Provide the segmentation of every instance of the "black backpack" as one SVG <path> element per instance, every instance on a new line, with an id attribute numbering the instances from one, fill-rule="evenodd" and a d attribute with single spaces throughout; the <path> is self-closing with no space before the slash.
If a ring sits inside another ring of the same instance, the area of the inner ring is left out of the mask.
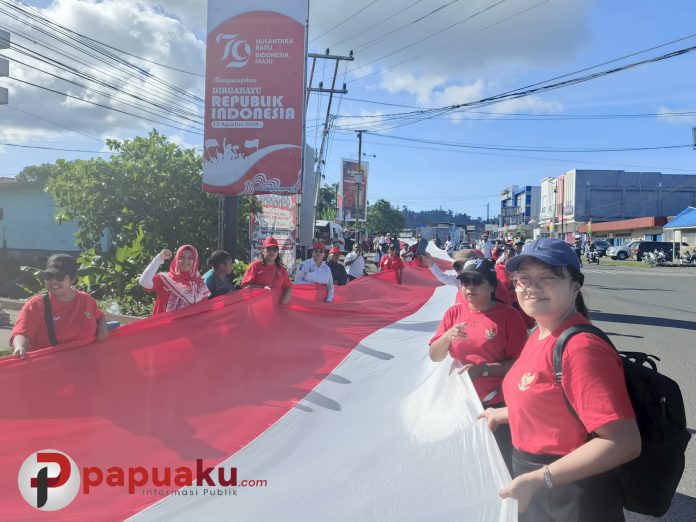
<path id="1" fill-rule="evenodd" d="M 622 352 L 617 350 L 621 357 L 628 394 L 634 409 L 642 443 L 641 453 L 639 457 L 612 470 L 619 482 L 623 498 L 623 506 L 629 511 L 658 517 L 664 515 L 668 510 L 683 473 L 685 465 L 685 451 L 691 435 L 686 426 L 686 417 L 682 395 L 676 382 L 658 372 L 655 361 L 658 357 L 639 352 Z M 566 403 L 571 413 L 579 420 L 561 385 L 563 351 L 569 339 L 579 333 L 590 333 L 602 339 L 616 349 L 607 335 L 595 326 L 583 324 L 570 327 L 560 335 L 554 347 L 553 359 L 556 381 L 561 388 Z"/>

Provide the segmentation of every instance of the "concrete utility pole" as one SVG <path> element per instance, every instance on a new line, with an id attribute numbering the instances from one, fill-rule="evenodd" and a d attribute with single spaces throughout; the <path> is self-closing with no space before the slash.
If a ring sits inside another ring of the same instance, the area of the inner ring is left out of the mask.
<path id="1" fill-rule="evenodd" d="M 305 104 L 309 103 L 310 92 L 329 93 L 329 97 L 323 129 L 322 138 L 319 154 L 317 158 L 316 179 L 316 185 L 314 195 L 314 214 L 316 217 L 316 208 L 318 203 L 319 191 L 324 174 L 326 145 L 327 143 L 331 125 L 331 116 L 330 112 L 334 94 L 347 94 L 348 92 L 344 83 L 341 89 L 336 89 L 336 81 L 339 65 L 341 61 L 354 61 L 352 49 L 348 56 L 331 55 L 327 48 L 325 54 L 309 53 L 308 57 L 312 59 L 311 71 L 310 75 Z M 312 87 L 315 67 L 317 59 L 334 60 L 335 62 L 331 88 L 327 89 L 323 88 L 323 82 L 319 82 L 318 87 Z"/>
<path id="2" fill-rule="evenodd" d="M 6 49 L 10 48 L 10 33 L 4 30 L 0 30 L 0 49 Z M 9 76 L 9 64 L 8 59 L 0 58 L 0 77 L 5 77 Z M 0 87 L 0 105 L 8 104 L 8 92 L 7 88 Z"/>

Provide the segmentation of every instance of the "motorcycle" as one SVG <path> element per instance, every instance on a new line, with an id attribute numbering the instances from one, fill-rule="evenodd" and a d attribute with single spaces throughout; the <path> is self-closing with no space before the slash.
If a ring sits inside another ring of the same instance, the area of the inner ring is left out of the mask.
<path id="1" fill-rule="evenodd" d="M 690 254 L 688 250 L 682 255 L 680 259 L 682 264 L 691 264 L 696 263 L 696 249 L 692 252 Z"/>
<path id="2" fill-rule="evenodd" d="M 646 252 L 643 256 L 643 261 L 652 267 L 657 266 L 666 266 L 667 262 L 667 257 L 664 251 L 655 249 L 653 252 Z"/>
<path id="3" fill-rule="evenodd" d="M 585 255 L 588 263 L 590 264 L 594 263 L 598 265 L 600 261 L 598 252 L 594 251 L 587 251 Z"/>

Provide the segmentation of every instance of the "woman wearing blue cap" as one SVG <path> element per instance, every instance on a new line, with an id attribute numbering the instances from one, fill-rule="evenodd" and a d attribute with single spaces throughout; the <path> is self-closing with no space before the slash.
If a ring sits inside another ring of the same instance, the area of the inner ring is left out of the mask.
<path id="1" fill-rule="evenodd" d="M 445 314 L 436 333 L 430 341 L 429 356 L 435 362 L 443 361 L 449 353 L 453 360 L 453 365 L 460 368 L 460 373 L 468 372 L 482 405 L 500 408 L 504 405 L 504 394 L 501 386 L 504 376 L 520 353 L 527 337 L 527 332 L 520 314 L 513 308 L 496 300 L 495 293 L 498 282 L 492 261 L 475 257 L 464 264 L 458 276 L 461 287 L 462 301 L 449 308 Z M 504 426 L 494 434 L 507 465 L 511 468 L 511 447 L 509 430 Z"/>
<path id="2" fill-rule="evenodd" d="M 563 354 L 561 384 L 557 383 L 552 357 L 555 342 L 566 329 L 577 324 L 589 324 L 588 314 L 581 291 L 584 279 L 577 256 L 572 246 L 556 239 L 539 239 L 525 246 L 521 254 L 512 258 L 506 266 L 512 277 L 520 307 L 537 321 L 538 327 L 530 336 L 520 356 L 507 373 L 503 385 L 507 408 L 485 410 L 483 415 L 492 429 L 509 422 L 513 446 L 513 481 L 500 492 L 502 497 L 517 498 L 521 521 L 624 521 L 621 494 L 616 480 L 610 470 L 637 457 L 641 448 L 640 436 L 626 388 L 620 357 L 613 347 L 593 334 L 581 333 L 570 338 Z M 573 415 L 564 397 L 564 392 L 577 415 Z"/>

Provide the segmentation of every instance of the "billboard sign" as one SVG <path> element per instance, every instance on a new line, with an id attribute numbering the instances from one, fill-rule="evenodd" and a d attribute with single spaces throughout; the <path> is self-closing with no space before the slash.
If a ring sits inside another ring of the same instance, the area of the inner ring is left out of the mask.
<path id="1" fill-rule="evenodd" d="M 203 187 L 206 191 L 230 195 L 244 195 L 269 193 L 288 194 L 301 192 L 301 180 L 304 137 L 304 113 L 307 0 L 208 0 L 208 27 L 206 57 L 205 116 L 203 161 Z"/>
<path id="2" fill-rule="evenodd" d="M 369 166 L 367 162 L 361 162 L 359 169 L 357 160 L 342 159 L 342 172 L 340 192 L 339 205 L 342 212 L 342 218 L 348 221 L 357 219 L 362 221 L 366 221 L 366 197 Z"/>
<path id="3" fill-rule="evenodd" d="M 294 268 L 297 238 L 297 195 L 288 196 L 278 195 L 260 195 L 256 197 L 264 212 L 257 214 L 251 214 L 250 221 L 251 259 L 256 259 L 261 252 L 263 243 L 267 237 L 272 236 L 279 242 L 281 260 L 291 273 Z"/>

